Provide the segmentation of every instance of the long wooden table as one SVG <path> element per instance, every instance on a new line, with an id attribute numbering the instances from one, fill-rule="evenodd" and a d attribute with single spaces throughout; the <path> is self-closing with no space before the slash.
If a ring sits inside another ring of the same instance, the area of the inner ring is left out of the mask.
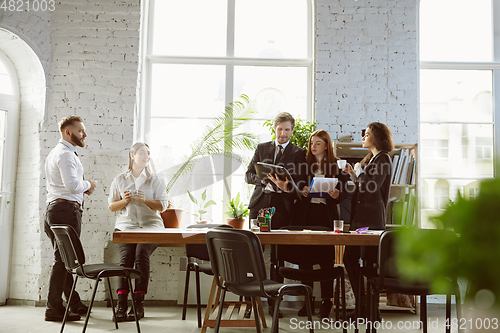
<path id="1" fill-rule="evenodd" d="M 356 232 L 344 233 L 339 233 L 320 231 L 280 231 L 262 232 L 255 232 L 262 244 L 269 245 L 349 245 L 378 246 L 380 237 L 379 233 L 356 234 Z M 146 243 L 159 244 L 162 246 L 183 246 L 187 244 L 205 244 L 206 232 L 211 229 L 170 229 L 135 229 L 123 231 L 117 231 L 113 233 L 113 243 Z M 252 305 L 247 302 L 232 302 L 221 322 L 221 326 L 226 327 L 254 326 L 253 313 L 251 320 L 245 320 L 243 317 L 246 307 Z M 215 296 L 216 285 L 215 278 L 214 278 L 204 317 L 201 333 L 205 333 L 208 327 L 215 327 L 215 317 L 219 304 L 218 304 L 220 289 Z M 257 301 L 263 328 L 267 328 L 260 298 Z M 230 320 L 233 310 L 235 306 L 239 307 L 239 314 L 237 320 Z"/>
<path id="2" fill-rule="evenodd" d="M 255 232 L 262 244 L 289 245 L 350 245 L 373 246 L 378 246 L 380 237 L 380 234 L 357 234 L 356 232 L 344 233 L 339 233 L 320 231 L 283 231 L 262 232 Z M 113 243 L 145 243 L 160 244 L 163 246 L 183 246 L 186 244 L 205 244 L 205 236 L 208 229 L 134 229 L 123 231 L 115 231 L 113 234 Z"/>

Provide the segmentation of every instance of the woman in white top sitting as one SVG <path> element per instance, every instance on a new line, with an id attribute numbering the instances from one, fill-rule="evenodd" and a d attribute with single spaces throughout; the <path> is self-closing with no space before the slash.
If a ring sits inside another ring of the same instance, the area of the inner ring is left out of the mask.
<path id="1" fill-rule="evenodd" d="M 117 218 L 114 230 L 124 230 L 136 228 L 164 228 L 160 213 L 168 207 L 168 199 L 165 181 L 152 173 L 149 165 L 150 153 L 148 144 L 137 142 L 130 149 L 128 170 L 118 175 L 112 182 L 108 201 L 110 210 L 117 213 Z M 144 317 L 144 296 L 147 292 L 150 269 L 150 256 L 159 244 L 116 244 L 120 255 L 120 266 L 134 268 L 142 272 L 142 278 L 135 280 L 135 288 L 132 298 L 135 304 L 139 320 Z M 127 299 L 129 291 L 127 279 L 120 279 L 118 286 L 118 302 L 116 312 L 116 317 L 119 322 L 136 320 L 132 309 L 127 316 Z"/>

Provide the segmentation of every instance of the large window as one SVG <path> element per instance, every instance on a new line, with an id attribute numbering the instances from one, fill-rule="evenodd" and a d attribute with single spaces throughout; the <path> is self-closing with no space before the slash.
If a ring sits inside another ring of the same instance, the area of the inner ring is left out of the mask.
<path id="1" fill-rule="evenodd" d="M 459 192 L 467 197 L 476 190 L 477 180 L 494 177 L 494 147 L 498 147 L 497 141 L 499 137 L 495 120 L 500 108 L 500 95 L 498 88 L 500 73 L 500 39 L 498 35 L 500 18 L 500 2 L 491 0 L 479 0 L 472 2 L 464 0 L 420 0 L 420 102 L 421 178 L 428 184 L 435 184 L 435 186 L 422 187 L 421 197 L 435 198 L 434 202 L 427 200 L 423 201 L 422 224 L 426 225 L 428 219 L 444 207 L 448 198 L 453 201 Z M 492 107 L 497 104 L 497 111 Z"/>
<path id="2" fill-rule="evenodd" d="M 308 0 L 188 0 L 184 1 L 162 0 L 150 0 L 145 15 L 146 29 L 143 64 L 142 106 L 137 139 L 144 139 L 150 144 L 153 164 L 157 172 L 168 178 L 175 167 L 190 150 L 190 146 L 225 107 L 244 93 L 250 98 L 250 104 L 255 110 L 254 119 L 243 124 L 241 131 L 250 132 L 260 136 L 260 141 L 268 141 L 271 137 L 269 130 L 263 127 L 263 121 L 273 119 L 278 112 L 286 111 L 307 121 L 312 118 L 312 2 Z M 224 208 L 222 201 L 241 193 L 244 202 L 248 202 L 251 188 L 244 183 L 244 175 L 247 165 L 210 158 L 197 165 L 186 179 L 181 179 L 171 193 L 176 206 L 191 212 L 194 208 L 185 194 L 187 189 L 199 196 L 205 189 L 210 198 L 217 202 L 208 215 L 216 222 L 220 222 Z M 254 151 L 239 151 L 238 153 L 249 159 Z M 187 214 L 185 224 L 193 222 L 191 215 Z"/>

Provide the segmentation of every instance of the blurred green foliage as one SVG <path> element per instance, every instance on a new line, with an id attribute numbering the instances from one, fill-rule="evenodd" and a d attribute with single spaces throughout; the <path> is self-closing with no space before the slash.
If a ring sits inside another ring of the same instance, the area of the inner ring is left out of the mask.
<path id="1" fill-rule="evenodd" d="M 304 121 L 299 118 L 295 119 L 295 127 L 291 137 L 289 141 L 302 148 L 307 151 L 310 136 L 316 129 L 316 123 L 312 122 Z M 266 120 L 263 125 L 263 126 L 268 128 L 271 132 L 272 136 L 272 140 L 276 140 L 276 134 L 274 130 L 274 120 Z"/>
<path id="2" fill-rule="evenodd" d="M 406 277 L 413 280 L 418 280 L 424 277 L 430 277 L 433 283 L 433 289 L 437 292 L 443 292 L 449 285 L 446 278 L 453 275 L 469 280 L 469 291 L 466 297 L 473 298 L 479 290 L 486 289 L 492 291 L 496 298 L 495 305 L 500 308 L 500 178 L 481 181 L 478 197 L 471 199 L 465 199 L 460 195 L 454 203 L 450 203 L 442 215 L 435 217 L 432 221 L 437 229 L 453 230 L 459 237 L 447 237 L 446 233 L 436 236 L 422 235 L 413 228 L 401 228 L 398 245 L 398 263 L 405 272 Z"/>

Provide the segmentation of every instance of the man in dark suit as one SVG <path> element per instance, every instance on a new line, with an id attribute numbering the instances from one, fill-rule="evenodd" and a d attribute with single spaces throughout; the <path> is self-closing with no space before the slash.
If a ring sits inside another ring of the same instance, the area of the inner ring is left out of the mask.
<path id="1" fill-rule="evenodd" d="M 248 184 L 255 185 L 253 193 L 250 199 L 249 207 L 250 211 L 250 219 L 256 219 L 260 209 L 268 207 L 274 207 L 276 209 L 271 221 L 271 229 L 276 230 L 284 226 L 290 225 L 291 214 L 294 201 L 299 198 L 288 181 L 281 181 L 274 175 L 268 175 L 268 179 L 264 180 L 260 180 L 257 176 L 255 166 L 257 162 L 261 162 L 279 165 L 286 168 L 299 188 L 304 186 L 304 181 L 303 176 L 307 168 L 306 159 L 306 151 L 290 142 L 290 138 L 293 132 L 295 123 L 293 116 L 285 111 L 276 116 L 274 123 L 274 128 L 276 135 L 276 140 L 259 144 L 256 149 L 245 175 L 245 180 Z M 277 281 L 283 281 L 283 279 L 276 271 L 276 263 L 274 247 L 271 247 L 271 278 Z M 270 314 L 273 307 L 270 307 Z M 299 171 L 303 169 L 304 172 Z"/>
<path id="2" fill-rule="evenodd" d="M 257 162 L 280 165 L 287 169 L 290 174 L 297 185 L 304 181 L 301 176 L 300 168 L 306 169 L 306 151 L 290 142 L 290 138 L 293 132 L 295 122 L 293 116 L 285 111 L 276 116 L 274 123 L 274 128 L 276 135 L 276 140 L 259 144 L 256 149 L 245 175 L 245 181 L 249 184 L 256 185 L 252 194 L 249 205 L 250 213 L 250 219 L 256 219 L 260 209 L 268 207 L 275 207 L 276 211 L 272 218 L 271 225 L 271 229 L 275 230 L 290 224 L 290 214 L 295 200 L 297 196 L 290 183 L 286 183 L 270 175 L 268 180 L 260 180 L 257 176 L 255 166 Z"/>

